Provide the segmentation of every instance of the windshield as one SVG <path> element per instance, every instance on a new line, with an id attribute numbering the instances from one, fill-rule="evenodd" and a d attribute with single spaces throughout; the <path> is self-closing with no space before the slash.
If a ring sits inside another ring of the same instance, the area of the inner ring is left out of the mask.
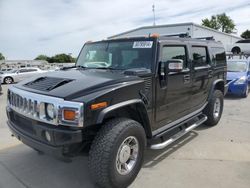
<path id="1" fill-rule="evenodd" d="M 247 70 L 247 62 L 241 61 L 231 61 L 227 62 L 227 68 L 228 72 L 246 72 Z"/>
<path id="2" fill-rule="evenodd" d="M 144 68 L 151 69 L 153 55 L 152 51 L 153 47 L 153 41 L 142 41 L 112 41 L 106 42 L 90 43 L 85 45 L 81 52 L 77 61 L 76 66 L 80 66 L 88 68 L 104 68 L 111 69 L 124 70 L 134 68 Z"/>

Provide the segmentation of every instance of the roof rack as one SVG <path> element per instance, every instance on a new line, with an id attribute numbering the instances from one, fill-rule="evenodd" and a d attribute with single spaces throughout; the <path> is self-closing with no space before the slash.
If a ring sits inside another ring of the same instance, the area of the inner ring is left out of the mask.
<path id="1" fill-rule="evenodd" d="M 177 36 L 175 37 L 186 38 L 184 37 L 188 38 L 190 37 L 190 36 L 188 32 L 184 33 L 180 33 L 172 34 L 161 35 L 159 36 L 166 37 L 174 37 Z"/>
<path id="2" fill-rule="evenodd" d="M 187 38 L 191 38 L 191 37 L 187 31 L 186 33 L 182 33 L 170 34 L 159 35 L 159 36 L 164 37 L 174 37 Z M 215 40 L 213 36 L 208 36 L 210 37 L 202 37 L 194 38 L 192 39 L 196 39 L 203 40 L 201 39 L 207 40 L 211 40 L 215 41 Z M 150 33 L 149 36 L 151 35 Z"/>
<path id="3" fill-rule="evenodd" d="M 211 37 L 200 37 L 194 39 L 198 39 L 211 40 L 215 40 L 213 36 L 209 36 Z"/>

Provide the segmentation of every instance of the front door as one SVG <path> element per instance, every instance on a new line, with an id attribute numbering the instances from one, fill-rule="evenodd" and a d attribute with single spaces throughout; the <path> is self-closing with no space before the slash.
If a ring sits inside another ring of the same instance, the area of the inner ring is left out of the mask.
<path id="1" fill-rule="evenodd" d="M 184 64 L 184 69 L 179 72 L 167 72 L 166 80 L 166 84 L 162 86 L 161 81 L 160 74 L 158 74 L 158 79 L 156 83 L 156 112 L 155 116 L 156 122 L 156 129 L 161 127 L 164 129 L 170 127 L 169 123 L 174 121 L 187 114 L 188 114 L 191 89 L 192 88 L 189 59 L 188 50 L 187 45 L 170 44 L 172 45 L 163 45 L 161 49 L 161 57 L 159 58 L 161 62 L 166 62 L 172 59 L 179 59 L 183 60 Z M 164 67 L 159 67 L 160 70 Z"/>

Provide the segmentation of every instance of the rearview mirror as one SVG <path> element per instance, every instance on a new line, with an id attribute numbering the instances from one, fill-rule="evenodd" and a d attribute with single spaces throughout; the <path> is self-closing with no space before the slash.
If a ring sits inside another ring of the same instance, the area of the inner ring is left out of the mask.
<path id="1" fill-rule="evenodd" d="M 172 59 L 167 61 L 168 66 L 168 70 L 171 72 L 179 72 L 183 70 L 183 60 L 179 59 Z"/>

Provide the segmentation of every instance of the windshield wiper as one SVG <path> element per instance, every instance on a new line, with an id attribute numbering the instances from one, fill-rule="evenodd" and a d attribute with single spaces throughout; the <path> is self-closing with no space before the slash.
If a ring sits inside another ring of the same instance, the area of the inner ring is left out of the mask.
<path id="1" fill-rule="evenodd" d="M 96 67 L 92 69 L 97 69 L 110 70 L 119 70 L 121 69 L 117 69 L 112 67 Z"/>
<path id="2" fill-rule="evenodd" d="M 86 69 L 88 68 L 82 65 L 78 65 L 74 67 L 76 67 L 77 68 L 82 69 Z"/>

